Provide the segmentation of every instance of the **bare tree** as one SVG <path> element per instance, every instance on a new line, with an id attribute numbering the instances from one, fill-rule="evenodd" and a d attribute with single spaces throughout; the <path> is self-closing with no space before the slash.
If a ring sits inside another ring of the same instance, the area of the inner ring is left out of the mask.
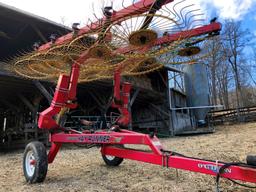
<path id="1" fill-rule="evenodd" d="M 224 50 L 224 46 L 222 46 L 221 37 L 215 37 L 208 41 L 207 43 L 204 47 L 204 49 L 206 49 L 208 56 L 204 61 L 208 66 L 208 69 L 210 81 L 210 86 L 212 99 L 212 103 L 215 105 L 220 104 L 224 105 L 225 109 L 229 107 L 228 91 L 229 86 L 230 74 L 229 65 L 227 64 L 225 54 L 222 54 L 226 51 Z"/>
<path id="2" fill-rule="evenodd" d="M 225 50 L 225 54 L 230 65 L 234 76 L 236 97 L 237 105 L 236 103 L 237 108 L 244 106 L 243 101 L 244 97 L 241 88 L 241 79 L 239 68 L 241 61 L 240 63 L 243 53 L 243 51 L 245 47 L 248 43 L 249 42 L 248 35 L 248 31 L 242 29 L 241 24 L 240 22 L 236 22 L 232 20 L 230 20 L 225 22 L 224 33 L 223 43 L 226 48 Z"/>
<path id="3" fill-rule="evenodd" d="M 217 76 L 216 74 L 219 97 L 219 100 L 223 102 L 220 103 L 227 109 L 230 107 L 229 98 L 229 92 L 230 82 L 232 78 L 231 75 L 230 71 L 230 67 L 226 61 L 224 57 L 221 58 L 223 59 L 219 62 L 221 62 L 217 69 Z"/>
<path id="4" fill-rule="evenodd" d="M 212 102 L 214 104 L 222 104 L 225 108 L 234 107 L 239 108 L 253 102 L 249 101 L 245 101 L 245 92 L 247 96 L 251 94 L 250 86 L 251 82 L 256 82 L 253 77 L 255 76 L 251 69 L 249 65 L 248 58 L 244 50 L 249 44 L 250 33 L 246 30 L 243 30 L 240 22 L 236 22 L 232 20 L 224 21 L 224 29 L 220 36 L 212 38 L 212 40 L 208 41 L 204 48 L 208 53 L 208 57 L 204 61 L 208 66 L 208 71 L 210 79 L 210 86 Z M 255 52 L 255 62 L 256 60 L 256 50 Z M 248 79 L 252 79 L 249 82 Z"/>

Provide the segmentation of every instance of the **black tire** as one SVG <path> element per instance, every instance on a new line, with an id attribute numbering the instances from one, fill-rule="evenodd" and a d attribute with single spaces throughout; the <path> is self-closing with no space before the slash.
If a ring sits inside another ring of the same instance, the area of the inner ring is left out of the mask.
<path id="1" fill-rule="evenodd" d="M 246 159 L 247 164 L 249 165 L 256 166 L 256 156 L 254 155 L 248 155 Z"/>
<path id="2" fill-rule="evenodd" d="M 116 166 L 120 165 L 123 161 L 123 158 L 113 156 L 103 155 L 102 156 L 102 157 L 104 161 L 106 164 L 106 165 L 111 166 Z"/>
<path id="3" fill-rule="evenodd" d="M 41 142 L 35 141 L 28 143 L 27 145 L 24 152 L 23 157 L 23 171 L 25 178 L 28 183 L 36 183 L 43 182 L 46 176 L 48 168 L 48 159 L 46 149 L 44 145 Z M 33 161 L 34 165 L 30 163 Z"/>

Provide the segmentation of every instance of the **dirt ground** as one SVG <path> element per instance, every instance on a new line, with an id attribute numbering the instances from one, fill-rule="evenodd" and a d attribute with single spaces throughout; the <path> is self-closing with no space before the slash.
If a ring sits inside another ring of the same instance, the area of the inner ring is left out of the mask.
<path id="1" fill-rule="evenodd" d="M 17 151 L 0 155 L 0 191 L 20 191 L 37 192 L 44 191 L 55 192 L 59 191 L 66 192 L 90 191 L 94 192 L 109 191 L 128 192 L 169 191 L 176 192 L 215 191 L 215 178 L 211 176 L 179 170 L 163 168 L 159 166 L 127 160 L 126 160 L 118 167 L 110 168 L 105 165 L 97 148 L 85 149 L 74 147 L 70 147 L 60 151 L 56 158 L 54 163 L 49 166 L 47 177 L 43 183 L 30 185 L 26 184 L 22 170 L 22 151 Z M 216 132 L 212 134 L 161 139 L 162 143 L 167 149 L 191 156 L 216 160 L 231 161 L 245 161 L 246 154 L 256 154 L 256 141 L 255 137 L 256 133 L 256 123 L 247 123 L 249 124 L 229 125 L 216 127 Z M 254 191 L 235 185 L 228 181 L 221 179 L 221 187 L 222 191 L 245 191 Z"/>

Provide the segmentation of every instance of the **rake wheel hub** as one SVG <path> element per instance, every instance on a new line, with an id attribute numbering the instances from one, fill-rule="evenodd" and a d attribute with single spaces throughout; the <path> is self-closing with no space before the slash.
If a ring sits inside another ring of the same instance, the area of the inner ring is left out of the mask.
<path id="1" fill-rule="evenodd" d="M 146 59 L 140 64 L 143 64 L 145 66 L 151 65 L 155 63 L 157 63 L 157 62 L 156 58 L 152 57 Z"/>
<path id="2" fill-rule="evenodd" d="M 202 50 L 198 47 L 196 46 L 192 46 L 190 47 L 184 48 L 178 51 L 178 55 L 184 57 L 188 56 L 192 56 L 197 54 Z"/>
<path id="3" fill-rule="evenodd" d="M 111 51 L 105 46 L 98 45 L 96 46 L 95 46 L 89 49 L 89 53 L 90 57 L 100 59 L 105 59 L 110 57 L 111 55 Z"/>
<path id="4" fill-rule="evenodd" d="M 131 45 L 138 46 L 143 46 L 149 44 L 153 42 L 157 39 L 157 33 L 155 31 L 148 29 L 141 29 L 143 30 L 139 30 L 132 33 L 131 34 L 129 37 L 129 42 Z"/>

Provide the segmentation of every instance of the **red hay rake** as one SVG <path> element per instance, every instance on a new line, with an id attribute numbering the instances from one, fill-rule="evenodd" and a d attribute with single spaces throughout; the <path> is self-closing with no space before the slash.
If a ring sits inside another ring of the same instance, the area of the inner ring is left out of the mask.
<path id="1" fill-rule="evenodd" d="M 34 52 L 18 58 L 13 67 L 16 72 L 24 77 L 38 79 L 44 79 L 55 80 L 58 74 L 62 73 L 59 78 L 53 99 L 49 108 L 40 113 L 38 127 L 49 131 L 51 147 L 48 153 L 41 142 L 31 142 L 26 147 L 23 160 L 23 168 L 26 181 L 30 183 L 43 182 L 46 176 L 49 163 L 53 161 L 63 143 L 93 144 L 101 147 L 102 157 L 106 164 L 112 166 L 118 166 L 125 159 L 129 159 L 159 165 L 164 167 L 180 169 L 212 175 L 216 177 L 218 182 L 220 177 L 254 183 L 256 182 L 256 175 L 255 162 L 247 163 L 229 163 L 199 159 L 182 155 L 173 151 L 166 150 L 154 134 L 148 135 L 135 132 L 126 129 L 131 120 L 131 115 L 128 109 L 131 86 L 130 82 L 121 82 L 121 75 L 137 75 L 152 71 L 165 65 L 161 61 L 162 57 L 168 57 L 172 59 L 176 57 L 191 58 L 176 62 L 167 61 L 171 63 L 193 63 L 196 59 L 195 55 L 200 51 L 197 44 L 218 34 L 221 29 L 221 23 L 213 22 L 207 25 L 200 25 L 200 19 L 194 19 L 201 15 L 195 10 L 191 10 L 190 5 L 180 10 L 180 17 L 174 7 L 172 11 L 168 7 L 174 0 L 142 0 L 117 12 L 110 7 L 104 7 L 103 12 L 103 17 L 79 30 L 75 24 L 73 28 L 73 32 L 58 38 L 52 37 L 52 41 L 39 47 Z M 77 107 L 76 92 L 78 82 L 85 82 L 106 78 L 114 78 L 114 91 L 111 106 L 119 110 L 120 114 L 115 124 L 108 128 L 94 131 L 88 130 L 79 131 L 61 126 L 60 119 L 63 114 Z M 136 144 L 149 146 L 150 151 L 143 151 L 124 147 L 128 144 Z M 131 20 L 140 22 L 139 28 L 133 29 L 135 25 L 125 26 Z M 156 23 L 163 28 L 165 33 L 160 35 Z M 180 5 L 184 1 L 176 3 L 173 7 Z M 182 13 L 186 8 L 190 9 L 186 13 Z M 194 17 L 193 21 L 186 16 Z M 122 27 L 127 29 L 122 31 Z"/>

